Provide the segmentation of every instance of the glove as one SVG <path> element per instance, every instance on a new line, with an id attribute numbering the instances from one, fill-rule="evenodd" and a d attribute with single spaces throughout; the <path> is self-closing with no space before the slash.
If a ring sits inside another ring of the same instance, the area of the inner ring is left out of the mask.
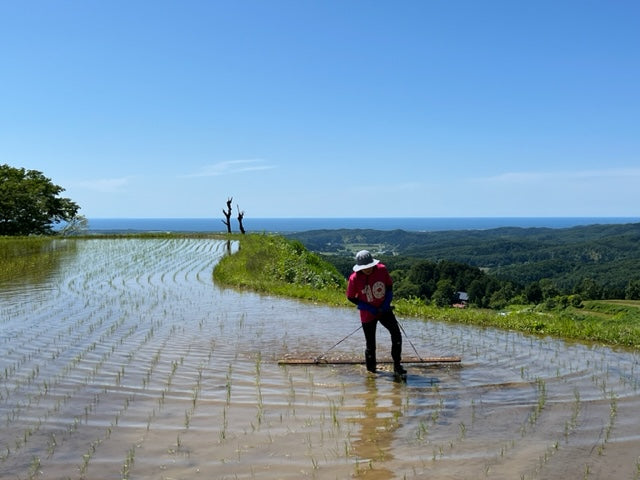
<path id="1" fill-rule="evenodd" d="M 360 310 L 364 310 L 368 311 L 373 314 L 376 315 L 379 313 L 379 309 L 370 304 L 363 301 L 358 301 L 357 305 L 357 309 Z"/>

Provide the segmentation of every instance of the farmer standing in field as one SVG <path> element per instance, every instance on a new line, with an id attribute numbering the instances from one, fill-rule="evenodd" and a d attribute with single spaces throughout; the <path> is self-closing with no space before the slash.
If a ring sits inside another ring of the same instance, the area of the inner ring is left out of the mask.
<path id="1" fill-rule="evenodd" d="M 355 304 L 360 312 L 360 318 L 366 341 L 365 358 L 366 367 L 369 372 L 376 372 L 376 329 L 378 321 L 389 331 L 391 338 L 391 354 L 394 364 L 394 372 L 399 375 L 405 375 L 406 371 L 401 364 L 402 337 L 398 323 L 391 306 L 392 296 L 392 280 L 385 265 L 374 259 L 369 251 L 361 250 L 356 255 L 356 264 L 349 278 L 346 295 L 349 301 Z"/>

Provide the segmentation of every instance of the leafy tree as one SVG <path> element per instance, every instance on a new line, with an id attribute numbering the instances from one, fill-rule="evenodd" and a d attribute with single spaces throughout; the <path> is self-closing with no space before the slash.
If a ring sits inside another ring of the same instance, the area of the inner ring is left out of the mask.
<path id="1" fill-rule="evenodd" d="M 602 298 L 602 287 L 592 278 L 588 277 L 583 279 L 577 287 L 575 293 L 581 294 L 583 298 L 590 300 L 596 300 Z"/>
<path id="2" fill-rule="evenodd" d="M 490 299 L 489 306 L 494 309 L 500 309 L 505 307 L 515 295 L 515 290 L 513 285 L 509 282 L 505 282 L 500 289 L 495 291 L 491 294 Z"/>
<path id="3" fill-rule="evenodd" d="M 529 303 L 538 304 L 543 300 L 543 292 L 538 282 L 533 282 L 525 287 L 525 297 Z"/>
<path id="4" fill-rule="evenodd" d="M 408 280 L 417 287 L 416 295 L 422 298 L 427 299 L 431 298 L 435 291 L 438 278 L 438 274 L 436 268 L 436 264 L 428 261 L 420 261 L 410 268 L 408 276 Z"/>
<path id="5" fill-rule="evenodd" d="M 625 298 L 629 300 L 640 300 L 640 279 L 637 279 L 629 281 L 625 291 Z"/>
<path id="6" fill-rule="evenodd" d="M 559 295 L 560 293 L 555 283 L 551 279 L 547 278 L 542 278 L 538 283 L 542 293 L 543 299 L 553 298 Z"/>
<path id="7" fill-rule="evenodd" d="M 476 279 L 469 286 L 467 291 L 469 298 L 470 303 L 479 307 L 483 307 L 487 306 L 488 302 L 486 298 L 487 284 L 488 283 L 486 280 Z"/>
<path id="8" fill-rule="evenodd" d="M 53 233 L 53 225 L 64 221 L 72 221 L 76 217 L 79 207 L 76 203 L 67 198 L 59 197 L 64 188 L 54 184 L 39 171 L 12 167 L 5 164 L 0 166 L 0 235 L 19 235 L 48 234 Z"/>
<path id="9" fill-rule="evenodd" d="M 420 296 L 420 291 L 419 286 L 409 280 L 408 276 L 404 270 L 394 270 L 389 273 L 394 281 L 394 296 L 397 298 L 411 298 Z"/>
<path id="10" fill-rule="evenodd" d="M 576 308 L 583 308 L 582 298 L 581 295 L 577 294 L 573 294 L 568 297 L 571 305 L 572 306 Z"/>
<path id="11" fill-rule="evenodd" d="M 440 307 L 450 306 L 454 302 L 455 289 L 453 283 L 448 279 L 443 279 L 438 281 L 436 290 L 433 295 L 432 299 L 435 304 Z"/>

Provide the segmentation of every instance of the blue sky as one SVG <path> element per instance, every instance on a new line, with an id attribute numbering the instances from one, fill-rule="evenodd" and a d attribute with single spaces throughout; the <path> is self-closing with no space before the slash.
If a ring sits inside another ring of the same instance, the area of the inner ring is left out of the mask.
<path id="1" fill-rule="evenodd" d="M 228 197 L 250 217 L 373 217 L 638 216 L 640 189 L 640 1 L 384 1 L 370 0 L 98 1 L 0 0 L 0 163 L 41 171 L 64 189 L 86 217 L 219 217 Z"/>

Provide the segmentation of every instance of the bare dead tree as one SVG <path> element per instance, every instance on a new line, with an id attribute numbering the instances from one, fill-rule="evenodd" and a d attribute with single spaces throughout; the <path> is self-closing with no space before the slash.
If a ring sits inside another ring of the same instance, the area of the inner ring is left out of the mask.
<path id="1" fill-rule="evenodd" d="M 232 209 L 231 203 L 232 205 L 232 197 L 229 197 L 226 203 L 227 207 L 227 210 L 222 210 L 223 213 L 226 219 L 227 220 L 222 220 L 222 223 L 226 225 L 228 234 L 229 233 L 231 233 L 231 223 L 230 221 Z"/>
<path id="2" fill-rule="evenodd" d="M 237 205 L 238 214 L 237 219 L 239 224 L 239 228 L 242 234 L 245 234 L 245 230 L 243 225 L 243 221 L 244 215 L 245 212 L 240 210 L 239 205 Z"/>

